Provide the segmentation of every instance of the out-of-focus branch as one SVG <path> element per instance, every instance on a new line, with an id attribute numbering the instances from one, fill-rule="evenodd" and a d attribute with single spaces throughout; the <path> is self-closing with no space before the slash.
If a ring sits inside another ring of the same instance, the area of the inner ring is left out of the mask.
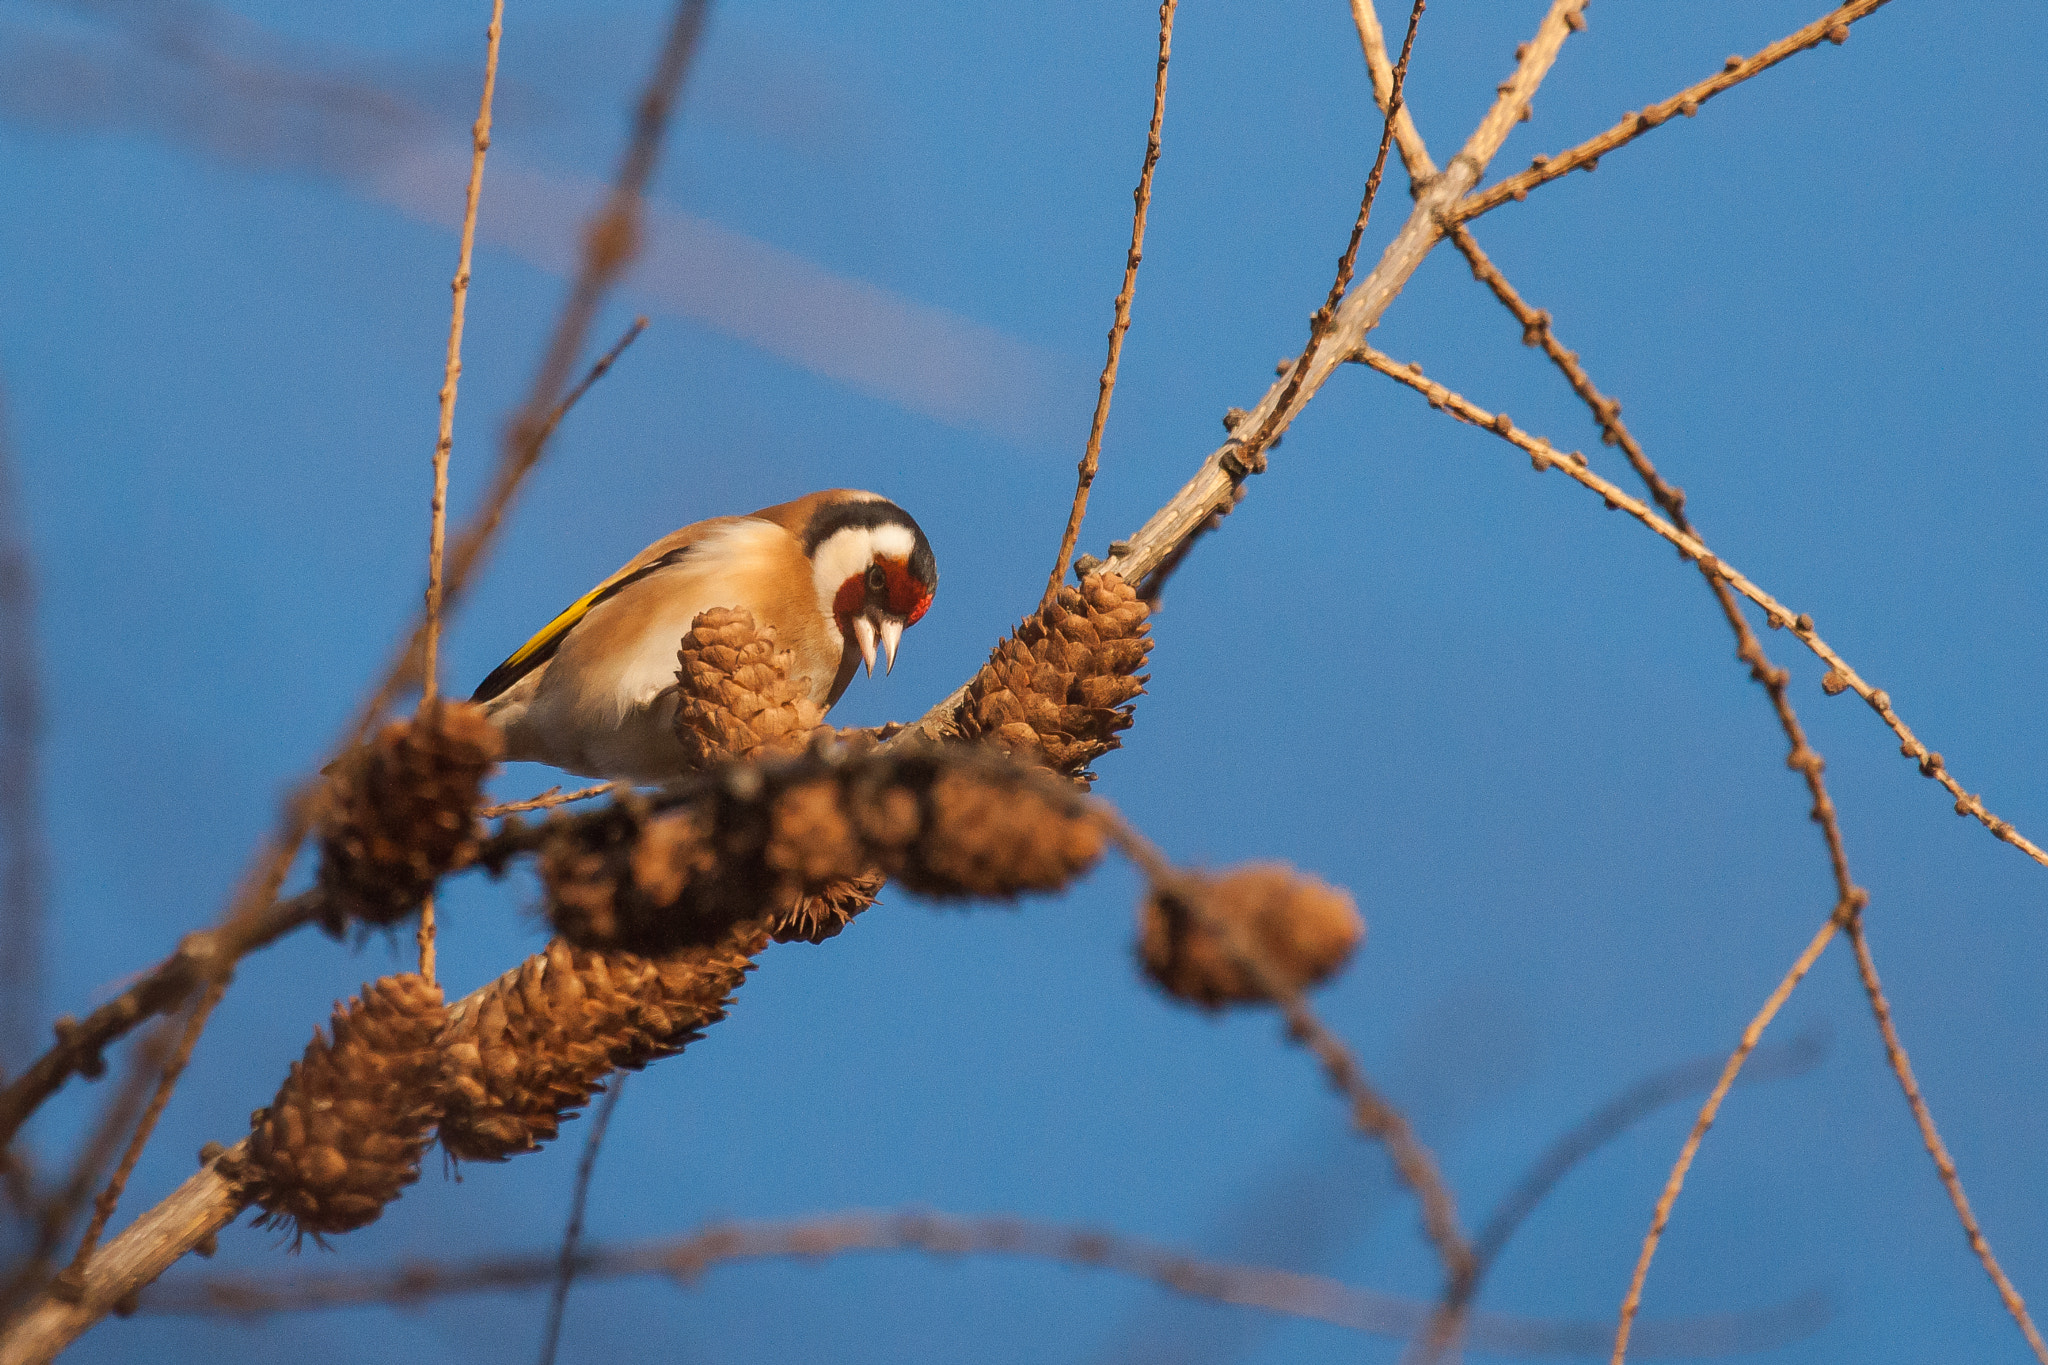
<path id="1" fill-rule="evenodd" d="M 573 1282 L 580 1270 L 579 1253 L 589 1190 L 594 1174 L 596 1161 L 626 1083 L 626 1077 L 622 1074 L 612 1080 L 595 1114 L 577 1170 L 570 1214 L 559 1251 L 540 1357 L 541 1365 L 555 1365 L 567 1301 Z"/>
<path id="2" fill-rule="evenodd" d="M 1699 538 L 1677 527 L 1646 504 L 1588 468 L 1581 453 L 1566 454 L 1514 426 L 1506 414 L 1492 414 L 1421 374 L 1417 365 L 1401 365 L 1377 350 L 1362 346 L 1353 358 L 1422 392 L 1433 405 L 1470 424 L 1488 429 L 1529 454 L 1538 471 L 1561 468 L 1575 481 L 1601 495 L 1610 508 L 1624 510 L 1736 592 L 1761 607 L 1774 628 L 1786 628 L 1830 668 L 1822 687 L 1831 693 L 1854 689 L 1906 740 L 1901 750 L 1910 757 L 1919 752 L 1922 775 L 1937 779 L 1952 792 L 1962 791 L 1945 769 L 1941 754 L 1929 752 L 1893 712 L 1888 695 L 1865 681 L 1815 630 L 1811 616 L 1794 613 L 1712 552 Z M 1996 836 L 2047 866 L 2048 854 L 2006 821 L 1993 815 L 1976 796 L 1957 801 L 1958 814 L 1974 814 Z"/>
<path id="3" fill-rule="evenodd" d="M 41 823 L 38 747 L 42 721 L 38 665 L 34 575 L 17 483 L 4 391 L 0 391 L 0 638 L 7 642 L 0 663 L 0 858 L 0 1023 L 0 1077 L 5 1077 L 32 1053 L 41 1015 L 42 959 L 47 871 Z"/>
<path id="4" fill-rule="evenodd" d="M 1255 471 L 1240 457 L 1248 436 L 1263 432 L 1268 448 L 1334 371 L 1354 351 L 1444 232 L 1443 216 L 1470 189 L 1526 109 L 1570 31 L 1584 22 L 1579 14 L 1586 0 L 1553 0 L 1531 41 L 1523 45 L 1516 71 L 1497 88 L 1497 99 L 1449 167 L 1420 191 L 1413 210 L 1376 265 L 1342 301 L 1323 345 L 1296 384 L 1282 377 L 1236 423 L 1232 437 L 1206 458 L 1194 476 L 1129 539 L 1111 542 L 1107 561 L 1088 561 L 1084 571 L 1107 570 L 1138 587 L 1208 525 L 1213 516 L 1233 509 L 1243 483 Z M 967 688 L 963 685 L 886 744 L 899 745 L 950 736 Z M 1276 414 L 1282 393 L 1290 394 L 1287 412 Z"/>
<path id="5" fill-rule="evenodd" d="M 1282 1010 L 1290 1038 L 1311 1050 L 1331 1083 L 1348 1100 L 1355 1128 L 1384 1145 L 1401 1180 L 1421 1201 L 1425 1229 L 1443 1265 L 1448 1285 L 1463 1287 L 1470 1282 L 1473 1271 L 1472 1251 L 1459 1223 L 1454 1198 L 1431 1152 L 1415 1135 L 1405 1116 L 1379 1093 L 1344 1043 L 1309 1008 L 1300 989 L 1273 968 L 1257 945 L 1236 923 L 1213 913 L 1201 888 L 1164 858 L 1157 848 L 1109 808 L 1104 807 L 1110 835 L 1156 889 L 1184 905 L 1227 947 L 1264 996 Z"/>
<path id="6" fill-rule="evenodd" d="M 1099 380 L 1097 400 L 1083 456 L 1077 471 L 1077 485 L 1068 519 L 1040 609 L 1050 606 L 1066 574 L 1085 514 L 1091 487 L 1098 471 L 1102 442 L 1119 369 L 1124 338 L 1129 326 L 1136 281 L 1142 254 L 1153 176 L 1161 151 L 1161 136 L 1176 0 L 1162 0 L 1153 105 L 1139 183 L 1134 193 L 1134 214 L 1122 285 L 1114 303 L 1105 364 Z"/>
<path id="7" fill-rule="evenodd" d="M 1673 1066 L 1641 1079 L 1589 1114 L 1548 1146 L 1510 1191 L 1495 1206 L 1473 1240 L 1476 1289 L 1520 1227 L 1569 1172 L 1646 1117 L 1669 1104 L 1713 1086 L 1725 1066 L 1725 1059 L 1714 1055 Z M 1806 1075 L 1825 1053 L 1825 1043 L 1819 1035 L 1807 1034 L 1788 1043 L 1757 1047 L 1740 1079 L 1743 1084 Z"/>
<path id="8" fill-rule="evenodd" d="M 856 1253 L 920 1252 L 939 1256 L 990 1255 L 1033 1259 L 1133 1276 L 1186 1296 L 1312 1320 L 1395 1339 L 1412 1336 L 1428 1318 L 1429 1305 L 1319 1276 L 1206 1260 L 1110 1232 L 1011 1218 L 968 1218 L 924 1211 L 889 1213 L 850 1212 L 796 1220 L 716 1224 L 680 1238 L 588 1248 L 575 1258 L 579 1279 L 657 1276 L 688 1286 L 716 1266 L 761 1258 L 815 1260 Z M 140 1297 L 140 1313 L 256 1319 L 273 1314 L 381 1304 L 408 1306 L 456 1294 L 537 1288 L 550 1282 L 558 1266 L 551 1252 L 448 1263 L 412 1262 L 388 1271 L 335 1271 L 284 1275 L 185 1277 L 162 1282 Z M 1807 1335 L 1826 1318 L 1825 1302 L 1810 1294 L 1760 1312 L 1644 1324 L 1665 1353 L 1698 1355 L 1762 1349 Z M 1598 1352 L 1607 1342 L 1604 1325 L 1477 1314 L 1469 1327 L 1473 1345 L 1503 1355 L 1580 1355 Z"/>
<path id="9" fill-rule="evenodd" d="M 1510 200 L 1524 200 L 1531 189 L 1579 168 L 1593 170 L 1602 156 L 1668 121 L 1675 115 L 1693 116 L 1704 101 L 1825 40 L 1839 45 L 1847 39 L 1850 25 L 1881 7 L 1889 0 L 1853 0 L 1748 57 L 1730 56 L 1719 73 L 1623 119 L 1609 130 L 1553 156 L 1535 156 L 1530 168 L 1467 197 L 1456 206 L 1455 217 L 1465 222 Z"/>
<path id="10" fill-rule="evenodd" d="M 56 1022 L 57 1043 L 0 1091 L 0 1149 L 9 1143 L 22 1122 L 71 1075 L 100 1076 L 104 1048 L 147 1019 L 179 1009 L 196 985 L 287 933 L 323 919 L 327 908 L 325 895 L 315 889 L 187 935 L 176 951 L 81 1021 L 65 1017 Z M 648 320 L 641 316 L 550 413 L 548 434 L 644 329 Z M 479 814 L 488 817 L 567 803 L 611 789 L 609 784 L 559 797 L 486 809 Z"/>

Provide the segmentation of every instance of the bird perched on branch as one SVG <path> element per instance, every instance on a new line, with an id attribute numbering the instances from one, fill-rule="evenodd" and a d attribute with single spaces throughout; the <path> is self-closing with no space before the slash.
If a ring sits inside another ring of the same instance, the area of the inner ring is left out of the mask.
<path id="1" fill-rule="evenodd" d="M 503 732 L 507 759 L 539 761 L 579 775 L 643 782 L 671 780 L 690 766 L 675 731 L 678 644 L 699 614 L 714 608 L 745 608 L 792 657 L 789 673 L 821 708 L 835 703 L 861 663 L 871 675 L 879 651 L 892 669 L 902 632 L 928 610 L 938 581 L 934 555 L 916 520 L 893 503 L 873 493 L 835 488 L 742 516 L 715 517 L 689 525 L 655 542 L 549 623 L 489 675 L 471 697 Z"/>

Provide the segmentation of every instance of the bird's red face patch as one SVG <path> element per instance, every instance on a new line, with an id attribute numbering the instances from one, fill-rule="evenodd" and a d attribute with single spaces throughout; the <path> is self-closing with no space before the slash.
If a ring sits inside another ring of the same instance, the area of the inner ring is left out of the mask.
<path id="1" fill-rule="evenodd" d="M 907 625 L 914 625 L 928 609 L 932 600 L 931 591 L 911 574 L 905 562 L 900 560 L 877 558 L 886 575 L 886 599 L 888 612 L 903 617 Z"/>
<path id="2" fill-rule="evenodd" d="M 834 615 L 843 622 L 874 606 L 888 615 L 900 618 L 908 625 L 915 624 L 928 610 L 932 600 L 931 591 L 912 575 L 904 561 L 878 556 L 867 572 L 847 578 L 834 596 Z"/>

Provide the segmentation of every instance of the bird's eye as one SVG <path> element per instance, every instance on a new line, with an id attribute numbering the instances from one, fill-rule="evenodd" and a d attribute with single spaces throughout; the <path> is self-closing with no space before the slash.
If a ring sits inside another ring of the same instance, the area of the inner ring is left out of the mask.
<path id="1" fill-rule="evenodd" d="M 880 593 L 885 590 L 887 581 L 885 572 L 880 563 L 872 564 L 867 572 L 867 588 L 874 593 Z"/>

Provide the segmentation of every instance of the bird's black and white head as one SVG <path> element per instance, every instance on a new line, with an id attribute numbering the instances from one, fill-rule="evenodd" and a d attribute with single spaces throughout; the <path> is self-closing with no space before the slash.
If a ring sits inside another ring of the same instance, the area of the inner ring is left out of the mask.
<path id="1" fill-rule="evenodd" d="M 853 642 L 871 676 L 879 649 L 891 670 L 903 631 L 922 617 L 932 602 L 938 578 L 934 554 L 918 523 L 904 510 L 876 494 L 847 490 L 824 494 L 806 521 L 801 538 L 811 563 L 820 609 L 835 622 L 843 639 Z"/>

